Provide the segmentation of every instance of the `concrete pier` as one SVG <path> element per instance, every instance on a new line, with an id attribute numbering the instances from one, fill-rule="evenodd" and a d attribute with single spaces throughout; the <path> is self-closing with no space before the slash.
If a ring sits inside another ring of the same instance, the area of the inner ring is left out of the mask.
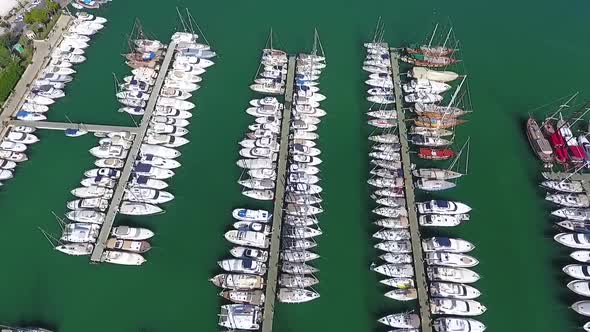
<path id="1" fill-rule="evenodd" d="M 27 68 L 16 85 L 12 93 L 2 106 L 0 117 L 0 138 L 4 137 L 8 127 L 7 122 L 21 107 L 31 90 L 30 87 L 33 82 L 38 76 L 43 68 L 51 61 L 50 54 L 62 39 L 62 34 L 68 27 L 73 18 L 70 15 L 62 14 L 54 26 L 52 31 L 47 39 L 40 41 L 33 41 L 34 51 L 31 64 Z"/>
<path id="2" fill-rule="evenodd" d="M 401 156 L 403 168 L 406 201 L 409 221 L 416 283 L 418 298 L 422 332 L 432 332 L 432 322 L 429 305 L 429 299 L 428 288 L 423 259 L 422 243 L 420 235 L 417 212 L 415 206 L 415 196 L 414 185 L 411 170 L 411 163 L 409 146 L 407 138 L 407 130 L 403 105 L 403 97 L 402 93 L 399 69 L 399 54 L 393 51 L 390 53 L 392 73 L 395 93 L 395 100 L 401 148 Z"/>
<path id="3" fill-rule="evenodd" d="M 60 122 L 36 121 L 10 120 L 6 122 L 6 126 L 10 127 L 23 126 L 33 127 L 38 129 L 59 130 L 65 131 L 67 129 L 77 128 L 91 132 L 107 133 L 112 132 L 124 132 L 139 133 L 139 127 L 131 127 L 121 126 L 107 125 L 85 124 L 62 123 Z"/>
<path id="4" fill-rule="evenodd" d="M 145 112 L 138 130 L 135 137 L 124 166 L 121 171 L 121 175 L 115 188 L 113 196 L 98 238 L 91 256 L 91 262 L 101 262 L 106 243 L 111 233 L 114 221 L 120 205 L 136 159 L 139 153 L 143 139 L 146 133 L 156 105 L 157 100 L 169 67 L 173 59 L 176 43 L 172 42 L 168 47 L 167 52 L 162 64 L 146 107 Z"/>
<path id="5" fill-rule="evenodd" d="M 273 213 L 273 221 L 267 279 L 262 327 L 262 332 L 271 332 L 273 327 L 274 309 L 276 297 L 278 275 L 279 271 L 280 241 L 285 189 L 286 182 L 289 133 L 293 94 L 296 57 L 291 55 L 288 64 L 288 69 L 286 81 L 285 98 L 280 137 L 280 145 L 278 159 L 277 177 Z"/>

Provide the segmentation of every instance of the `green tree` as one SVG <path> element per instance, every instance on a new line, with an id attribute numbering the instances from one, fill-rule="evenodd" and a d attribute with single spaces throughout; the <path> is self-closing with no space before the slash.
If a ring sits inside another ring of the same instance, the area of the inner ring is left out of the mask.
<path id="1" fill-rule="evenodd" d="M 49 15 L 46 9 L 38 8 L 36 8 L 27 13 L 24 19 L 25 23 L 30 24 L 43 23 L 43 24 L 49 21 Z"/>
<path id="2" fill-rule="evenodd" d="M 5 67 L 9 65 L 11 61 L 11 57 L 10 50 L 3 46 L 0 46 L 0 67 Z"/>
<path id="3" fill-rule="evenodd" d="M 46 3 L 46 7 L 48 11 L 52 13 L 56 13 L 60 8 L 60 5 L 57 3 L 53 1 L 49 1 L 49 0 Z"/>

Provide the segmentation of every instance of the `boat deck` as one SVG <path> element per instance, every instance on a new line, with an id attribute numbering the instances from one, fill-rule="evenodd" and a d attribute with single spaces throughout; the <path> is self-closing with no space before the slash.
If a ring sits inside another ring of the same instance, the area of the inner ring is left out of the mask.
<path id="1" fill-rule="evenodd" d="M 280 142 L 278 161 L 277 177 L 273 213 L 273 225 L 271 237 L 270 251 L 264 309 L 262 327 L 261 332 L 271 332 L 273 327 L 274 310 L 277 290 L 277 285 L 279 265 L 279 256 L 281 229 L 286 179 L 288 148 L 288 142 L 293 94 L 296 57 L 290 56 L 288 64 L 288 69 L 286 83 L 284 108 L 282 118 Z"/>
<path id="2" fill-rule="evenodd" d="M 10 127 L 19 126 L 24 126 L 33 127 L 38 129 L 59 130 L 64 130 L 68 129 L 77 128 L 91 132 L 101 133 L 116 132 L 124 132 L 139 133 L 139 127 L 132 127 L 109 125 L 85 124 L 77 124 L 57 122 L 39 121 L 10 120 L 6 122 L 6 126 Z"/>
<path id="3" fill-rule="evenodd" d="M 574 174 L 565 172 L 543 172 L 543 177 L 549 180 L 561 181 L 566 179 L 576 181 L 581 181 L 584 189 L 585 194 L 590 197 L 590 174 L 586 173 L 578 173 Z"/>
<path id="4" fill-rule="evenodd" d="M 415 194 L 411 168 L 410 150 L 407 138 L 407 130 L 405 116 L 403 106 L 403 99 L 399 68 L 399 54 L 392 49 L 390 52 L 391 65 L 395 95 L 395 99 L 401 148 L 401 156 L 403 171 L 406 201 L 409 221 L 416 283 L 418 298 L 422 332 L 432 332 L 432 322 L 429 304 L 429 299 L 428 288 L 423 259 L 422 244 L 419 227 L 417 213 L 415 207 Z"/>
<path id="5" fill-rule="evenodd" d="M 114 221 L 119 209 L 127 183 L 130 177 L 133 166 L 138 154 L 156 105 L 157 100 L 169 67 L 173 58 L 176 43 L 172 41 L 169 45 L 151 94 L 139 127 L 135 133 L 136 135 L 123 168 L 118 182 L 115 188 L 114 193 L 98 238 L 91 256 L 91 262 L 100 262 L 105 248 L 106 242 L 110 236 Z"/>
<path id="6" fill-rule="evenodd" d="M 5 102 L 0 113 L 0 138 L 3 138 L 9 126 L 8 122 L 15 113 L 20 109 L 26 98 L 31 90 L 31 85 L 41 71 L 51 60 L 50 55 L 52 51 L 62 39 L 62 34 L 68 27 L 73 17 L 67 14 L 62 14 L 57 21 L 47 39 L 40 41 L 33 41 L 35 50 L 33 56 L 31 64 L 26 69 L 14 88 L 12 93 Z"/>

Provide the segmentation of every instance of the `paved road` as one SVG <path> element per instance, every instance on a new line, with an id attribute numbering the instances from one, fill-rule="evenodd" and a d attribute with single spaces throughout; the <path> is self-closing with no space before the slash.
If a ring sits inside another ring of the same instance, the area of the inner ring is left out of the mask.
<path id="1" fill-rule="evenodd" d="M 34 41 L 34 47 L 35 51 L 33 55 L 32 62 L 25 71 L 15 87 L 12 93 L 2 107 L 0 115 L 0 138 L 3 137 L 6 127 L 6 123 L 10 118 L 14 114 L 19 110 L 24 100 L 30 91 L 30 85 L 49 61 L 51 52 L 61 39 L 62 33 L 66 30 L 70 23 L 72 17 L 67 15 L 62 15 L 58 20 L 53 29 L 46 40 L 40 41 Z"/>

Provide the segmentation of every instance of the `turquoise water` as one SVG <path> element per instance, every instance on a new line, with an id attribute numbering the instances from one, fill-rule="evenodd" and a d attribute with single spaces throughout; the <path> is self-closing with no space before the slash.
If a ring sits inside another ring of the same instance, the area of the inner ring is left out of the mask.
<path id="1" fill-rule="evenodd" d="M 386 21 L 386 38 L 393 46 L 424 39 L 436 21 L 452 21 L 458 38 L 475 110 L 458 135 L 471 138 L 470 173 L 457 188 L 440 197 L 459 199 L 474 207 L 471 222 L 447 233 L 467 238 L 478 246 L 473 253 L 482 263 L 475 269 L 484 277 L 476 286 L 483 292 L 481 300 L 489 309 L 481 319 L 493 331 L 573 331 L 580 324 L 567 306 L 573 302 L 560 269 L 566 255 L 551 239 L 553 233 L 542 191 L 537 187 L 539 166 L 530 151 L 521 127 L 529 110 L 584 87 L 590 70 L 584 65 L 588 49 L 585 41 L 588 4 L 579 0 L 565 3 L 542 1 L 478 3 L 467 1 L 406 3 L 379 1 L 357 1 L 280 3 L 270 1 L 225 3 L 217 2 L 132 0 L 113 2 L 98 12 L 110 20 L 87 51 L 88 61 L 78 67 L 75 81 L 67 87 L 67 97 L 59 101 L 49 114 L 50 120 L 98 123 L 131 125 L 128 115 L 117 113 L 112 72 L 120 79 L 129 72 L 122 57 L 134 18 L 139 17 L 146 31 L 165 41 L 176 28 L 175 6 L 188 6 L 219 55 L 193 100 L 198 104 L 190 128 L 191 144 L 182 148 L 181 167 L 169 183 L 176 200 L 166 205 L 166 215 L 117 221 L 150 227 L 157 232 L 147 263 L 140 268 L 89 264 L 85 258 L 66 257 L 53 251 L 37 227 L 58 235 L 60 229 L 50 211 L 62 216 L 70 194 L 93 161 L 87 150 L 97 143 L 91 135 L 73 140 L 58 132 L 40 131 L 41 142 L 30 148 L 30 160 L 18 169 L 17 176 L 0 190 L 3 277 L 0 292 L 6 300 L 0 307 L 1 321 L 11 324 L 39 324 L 62 331 L 216 331 L 218 307 L 222 302 L 208 278 L 219 272 L 215 262 L 227 255 L 228 246 L 221 235 L 229 228 L 231 209 L 248 203 L 251 207 L 269 207 L 246 200 L 239 192 L 238 144 L 251 120 L 243 111 L 254 94 L 249 90 L 270 26 L 276 31 L 275 46 L 293 52 L 311 48 L 314 27 L 318 29 L 328 59 L 321 86 L 328 99 L 321 106 L 329 112 L 319 126 L 325 211 L 320 220 L 324 234 L 319 241 L 320 299 L 304 305 L 277 305 L 275 331 L 386 331 L 374 321 L 378 316 L 404 308 L 381 296 L 385 291 L 368 267 L 377 254 L 372 248 L 371 202 L 367 198 L 368 152 L 364 74 L 360 69 L 364 53 L 361 43 L 371 37 L 378 15 Z"/>

